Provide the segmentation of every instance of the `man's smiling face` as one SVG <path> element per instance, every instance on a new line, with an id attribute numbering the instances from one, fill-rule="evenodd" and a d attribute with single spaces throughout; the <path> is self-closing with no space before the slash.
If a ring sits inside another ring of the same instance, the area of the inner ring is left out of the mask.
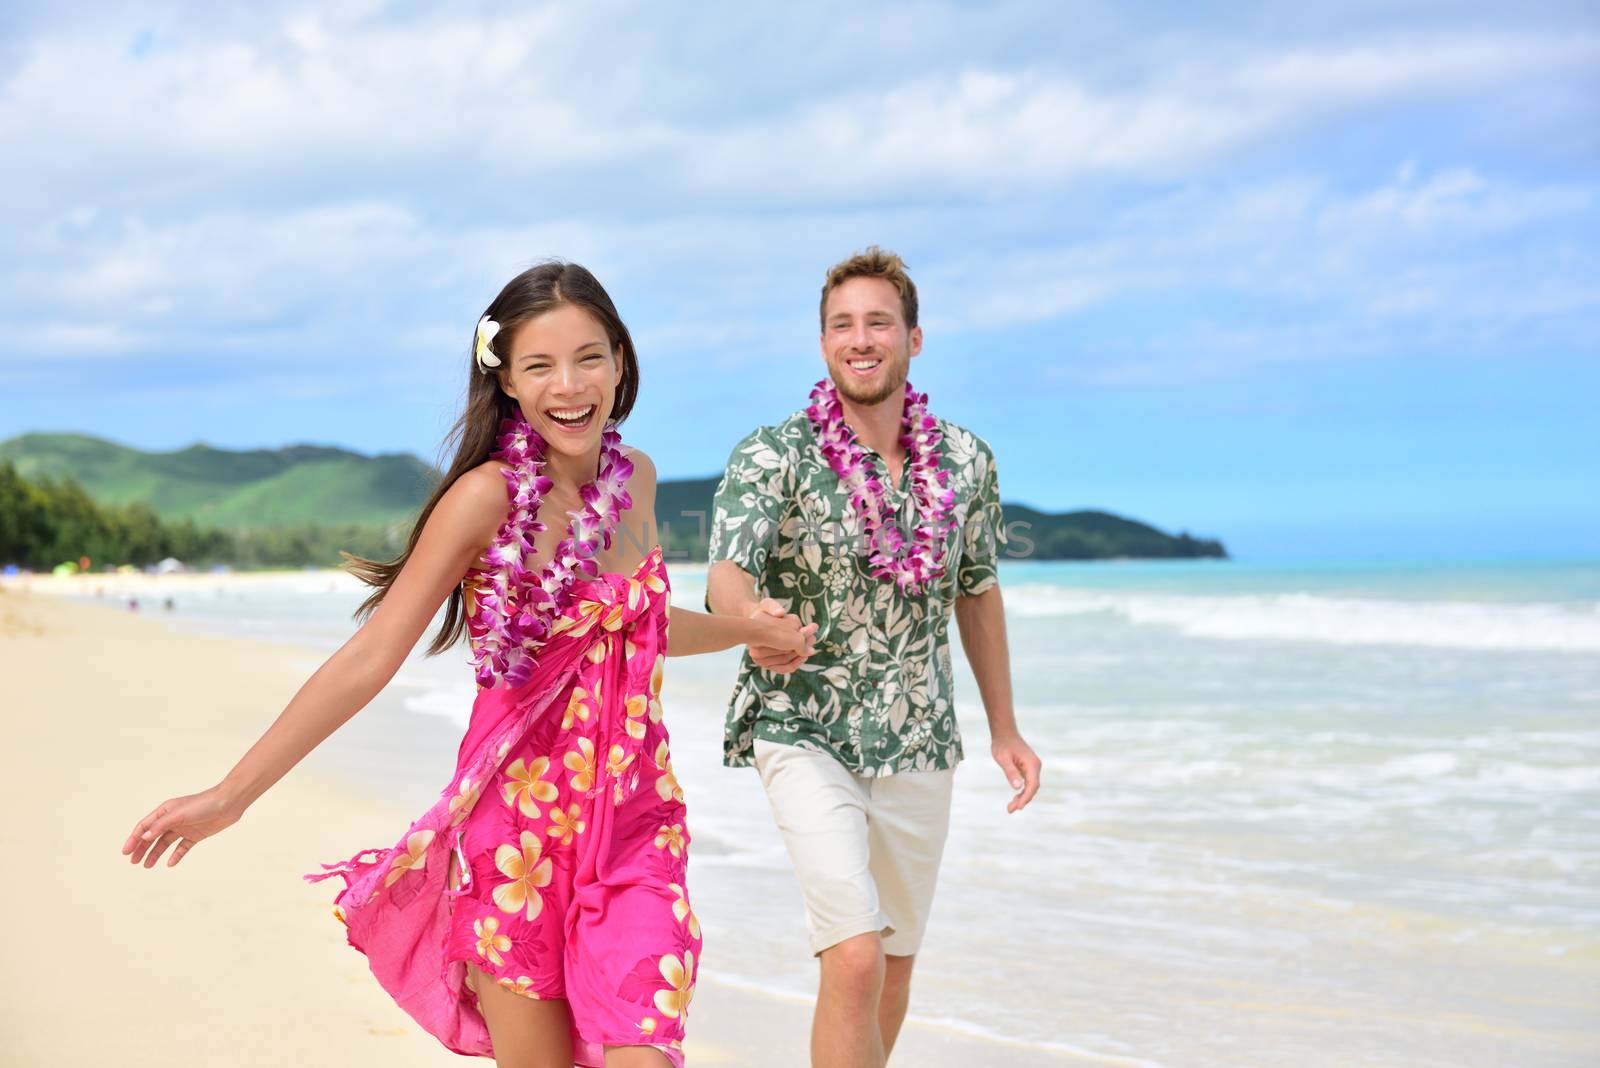
<path id="1" fill-rule="evenodd" d="M 922 328 L 907 328 L 899 289 L 885 278 L 855 277 L 845 281 L 830 291 L 824 312 L 821 350 L 832 378 L 842 396 L 860 405 L 876 405 L 903 390 L 909 371 L 909 360 L 921 351 Z"/>

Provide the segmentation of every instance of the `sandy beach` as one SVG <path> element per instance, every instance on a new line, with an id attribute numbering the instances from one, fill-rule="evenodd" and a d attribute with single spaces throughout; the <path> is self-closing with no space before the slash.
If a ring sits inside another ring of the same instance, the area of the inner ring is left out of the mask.
<path id="1" fill-rule="evenodd" d="M 205 787 L 220 777 L 290 697 L 318 653 L 279 645 L 179 632 L 157 613 L 162 593 L 205 578 L 86 577 L 68 582 L 41 579 L 0 585 L 0 676 L 4 681 L 7 810 L 19 816 L 4 831 L 8 854 L 20 860 L 0 894 L 0 906 L 14 919 L 0 976 L 9 1012 L 3 1063 L 19 1065 L 236 1066 L 303 1064 L 443 1065 L 461 1062 L 413 1024 L 381 991 L 328 912 L 332 884 L 306 885 L 300 874 L 363 845 L 388 844 L 415 813 L 337 774 L 338 760 L 320 751 L 264 798 L 230 831 L 199 846 L 178 868 L 149 871 L 131 866 L 118 850 L 132 823 L 167 795 Z M 691 1065 L 804 1065 L 810 1004 L 757 993 L 717 980 L 713 963 L 701 975 L 687 1048 Z M 928 1065 L 1129 1064 L 1123 1059 L 1076 1059 L 911 1023 L 902 1038 L 894 1063 Z M 91 582 L 106 586 L 107 604 L 78 603 L 58 593 L 92 594 Z M 128 595 L 141 596 L 145 612 L 127 611 Z"/>

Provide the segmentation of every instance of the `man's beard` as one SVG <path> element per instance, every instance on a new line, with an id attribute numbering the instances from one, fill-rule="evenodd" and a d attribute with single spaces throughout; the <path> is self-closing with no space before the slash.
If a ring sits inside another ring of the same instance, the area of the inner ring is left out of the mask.
<path id="1" fill-rule="evenodd" d="M 882 385 L 877 387 L 865 387 L 857 383 L 849 374 L 848 369 L 842 375 L 834 376 L 834 383 L 839 393 L 853 403 L 864 406 L 874 406 L 904 391 L 905 384 L 907 380 L 909 359 L 897 359 L 887 356 L 884 361 L 888 368 Z"/>

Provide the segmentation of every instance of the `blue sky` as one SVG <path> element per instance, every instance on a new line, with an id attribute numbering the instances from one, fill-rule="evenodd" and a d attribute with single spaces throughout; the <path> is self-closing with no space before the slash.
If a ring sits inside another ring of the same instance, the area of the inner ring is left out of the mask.
<path id="1" fill-rule="evenodd" d="M 319 442 L 432 456 L 461 396 L 472 324 L 505 278 L 547 254 L 585 262 L 609 287 L 642 348 L 644 391 L 626 432 L 671 477 L 713 474 L 743 432 L 796 410 L 818 374 L 815 298 L 826 265 L 872 242 L 901 251 L 921 288 L 927 344 L 911 376 L 939 412 L 985 436 L 998 452 L 1003 495 L 1049 509 L 1098 507 L 1224 539 L 1240 556 L 1492 556 L 1600 553 L 1600 436 L 1590 412 L 1600 391 L 1600 25 L 1591 4 L 1386 4 L 1232 4 L 1226 17 L 1178 6 L 1069 3 L 749 6 L 359 4 L 3 7 L 0 17 L 0 434 L 77 429 L 146 448 Z"/>

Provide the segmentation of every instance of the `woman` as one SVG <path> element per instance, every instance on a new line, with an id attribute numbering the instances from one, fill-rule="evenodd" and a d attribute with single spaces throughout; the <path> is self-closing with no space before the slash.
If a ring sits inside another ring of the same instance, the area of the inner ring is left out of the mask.
<path id="1" fill-rule="evenodd" d="M 528 270 L 508 283 L 478 322 L 466 409 L 455 426 L 456 458 L 420 514 L 404 554 L 389 563 L 353 559 L 352 570 L 376 589 L 362 607 L 365 623 L 305 684 L 274 723 L 219 784 L 200 793 L 166 801 L 137 824 L 122 851 L 150 869 L 170 847 L 169 866 L 239 819 L 247 807 L 383 688 L 445 601 L 446 616 L 428 651 L 436 654 L 467 634 L 480 687 L 452 780 L 436 803 L 390 849 L 368 850 L 312 879 L 338 874 L 347 882 L 333 909 L 395 1000 L 454 1052 L 494 1056 L 499 1066 L 681 1066 L 684 1021 L 700 956 L 700 932 L 685 891 L 688 837 L 659 698 L 664 658 L 748 644 L 807 654 L 816 626 L 762 613 L 740 621 L 672 608 L 653 514 L 655 471 L 647 455 L 622 445 L 614 428 L 625 419 L 638 393 L 638 362 L 629 333 L 599 282 L 581 266 L 553 261 Z"/>

